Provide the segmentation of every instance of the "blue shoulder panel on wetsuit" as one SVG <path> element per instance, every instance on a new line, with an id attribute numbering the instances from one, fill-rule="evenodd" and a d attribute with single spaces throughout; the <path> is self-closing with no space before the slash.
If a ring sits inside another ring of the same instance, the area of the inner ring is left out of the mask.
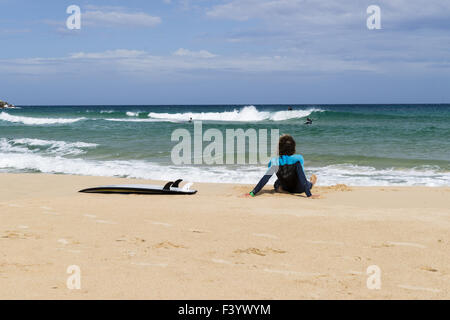
<path id="1" fill-rule="evenodd" d="M 272 158 L 269 163 L 268 167 L 275 166 L 292 165 L 298 162 L 301 164 L 304 169 L 304 159 L 302 155 L 296 154 L 295 155 L 289 156 L 286 155 Z"/>

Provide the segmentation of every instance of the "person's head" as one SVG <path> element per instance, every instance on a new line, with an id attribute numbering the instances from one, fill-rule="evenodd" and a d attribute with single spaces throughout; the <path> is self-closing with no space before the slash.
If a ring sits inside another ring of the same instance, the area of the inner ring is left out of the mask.
<path id="1" fill-rule="evenodd" d="M 288 135 L 282 135 L 279 140 L 279 155 L 281 156 L 286 155 L 290 156 L 295 154 L 296 150 L 296 145 L 295 141 L 292 136 Z"/>

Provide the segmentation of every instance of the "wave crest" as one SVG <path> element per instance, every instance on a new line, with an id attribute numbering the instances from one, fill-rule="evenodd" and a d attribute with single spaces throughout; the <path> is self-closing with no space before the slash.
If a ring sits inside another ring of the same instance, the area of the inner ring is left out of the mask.
<path id="1" fill-rule="evenodd" d="M 11 115 L 5 112 L 1 112 L 3 113 L 0 113 L 0 120 L 15 123 L 21 123 L 27 125 L 43 125 L 64 124 L 68 124 L 77 122 L 86 119 L 84 118 L 74 118 L 70 119 L 60 118 L 38 118 L 22 116 L 17 116 Z"/>
<path id="2" fill-rule="evenodd" d="M 126 115 L 129 117 L 135 117 L 139 116 L 140 112 L 133 112 L 130 111 L 126 112 Z"/>
<path id="3" fill-rule="evenodd" d="M 86 153 L 85 148 L 94 148 L 99 145 L 93 143 L 77 142 L 69 142 L 61 141 L 45 140 L 24 138 L 22 139 L 8 139 L 2 138 L 0 141 L 0 151 L 10 153 L 29 153 L 42 152 L 50 154 L 55 154 L 59 156 L 70 155 L 78 155 Z"/>
<path id="4" fill-rule="evenodd" d="M 151 112 L 148 116 L 149 118 L 169 121 L 179 121 L 183 122 L 191 119 L 201 121 L 218 121 L 241 122 L 263 121 L 267 120 L 272 121 L 283 121 L 293 119 L 305 118 L 314 112 L 320 112 L 324 110 L 313 108 L 303 110 L 281 111 L 274 112 L 266 111 L 260 111 L 254 106 L 246 106 L 239 110 L 236 109 L 232 111 L 222 112 L 210 112 L 194 113 L 190 112 L 184 113 L 157 113 Z"/>

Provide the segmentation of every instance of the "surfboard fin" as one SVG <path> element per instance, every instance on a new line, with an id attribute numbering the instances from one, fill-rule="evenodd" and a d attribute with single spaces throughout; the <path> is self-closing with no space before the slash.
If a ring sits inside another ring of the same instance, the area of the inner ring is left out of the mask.
<path id="1" fill-rule="evenodd" d="M 179 187 L 179 185 L 183 180 L 184 179 L 179 179 L 175 181 L 172 185 L 172 187 L 177 188 Z"/>
<path id="2" fill-rule="evenodd" d="M 170 190 L 170 188 L 173 184 L 173 182 L 168 182 L 163 188 L 163 190 Z"/>

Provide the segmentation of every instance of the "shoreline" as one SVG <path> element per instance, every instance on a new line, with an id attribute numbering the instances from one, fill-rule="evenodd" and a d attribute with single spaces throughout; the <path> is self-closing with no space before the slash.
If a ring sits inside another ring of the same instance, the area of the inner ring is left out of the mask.
<path id="1" fill-rule="evenodd" d="M 107 184 L 162 183 L 147 180 L 48 174 L 0 173 L 0 208 L 2 223 L 0 227 L 0 298 L 7 299 L 349 299 L 450 299 L 450 243 L 448 232 L 450 226 L 449 187 L 349 187 L 343 185 L 313 188 L 322 198 L 317 200 L 307 199 L 301 196 L 272 193 L 272 186 L 266 186 L 263 193 L 254 198 L 241 197 L 254 186 L 230 184 L 195 183 L 193 187 L 199 191 L 193 196 L 80 194 L 79 189 Z M 382 290 L 368 290 L 366 269 L 373 264 L 381 268 Z M 67 266 L 78 265 L 81 270 L 81 290 L 67 290 Z"/>

